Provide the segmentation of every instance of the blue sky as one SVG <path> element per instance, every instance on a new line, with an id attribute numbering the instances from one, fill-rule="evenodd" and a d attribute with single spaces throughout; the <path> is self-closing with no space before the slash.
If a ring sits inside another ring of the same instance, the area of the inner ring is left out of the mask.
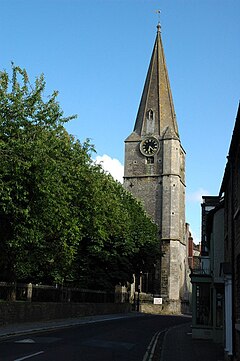
<path id="1" fill-rule="evenodd" d="M 220 188 L 239 101 L 240 67 L 240 0 L 33 0 L 0 0 L 1 27 L 0 36 L 0 69 L 10 70 L 12 61 L 17 65 L 26 68 L 32 82 L 39 74 L 44 73 L 47 85 L 46 97 L 54 90 L 60 91 L 59 101 L 66 115 L 78 114 L 78 118 L 67 126 L 68 131 L 81 140 L 91 138 L 99 157 L 106 155 L 111 168 L 121 172 L 124 159 L 124 139 L 132 132 L 156 34 L 157 16 L 154 11 L 161 9 L 162 36 L 175 108 L 182 144 L 186 152 L 186 180 L 187 184 L 186 219 L 190 226 L 196 242 L 200 240 L 200 211 L 201 195 L 217 195 Z"/>

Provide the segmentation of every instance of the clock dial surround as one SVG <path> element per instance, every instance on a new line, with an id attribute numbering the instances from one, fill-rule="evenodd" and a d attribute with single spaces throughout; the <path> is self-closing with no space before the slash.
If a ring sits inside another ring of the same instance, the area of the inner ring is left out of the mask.
<path id="1" fill-rule="evenodd" d="M 145 139 L 140 143 L 140 150 L 143 155 L 148 156 L 152 156 L 158 152 L 159 148 L 159 141 L 154 137 L 149 137 Z"/>

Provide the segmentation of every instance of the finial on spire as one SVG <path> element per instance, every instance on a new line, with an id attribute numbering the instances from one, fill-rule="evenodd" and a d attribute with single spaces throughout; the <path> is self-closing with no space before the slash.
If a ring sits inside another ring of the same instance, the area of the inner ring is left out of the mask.
<path id="1" fill-rule="evenodd" d="M 157 31 L 158 33 L 161 32 L 160 16 L 161 11 L 160 10 L 156 10 L 155 14 L 156 12 L 158 15 L 158 20 Z"/>

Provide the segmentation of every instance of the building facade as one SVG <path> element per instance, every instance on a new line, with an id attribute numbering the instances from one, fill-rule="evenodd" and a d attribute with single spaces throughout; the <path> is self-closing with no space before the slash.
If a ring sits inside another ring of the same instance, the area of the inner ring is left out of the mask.
<path id="1" fill-rule="evenodd" d="M 222 264 L 224 260 L 224 253 L 223 249 L 224 239 L 224 200 L 217 196 L 204 196 L 202 204 L 202 244 L 200 257 L 200 264 L 194 266 L 191 273 L 192 291 L 192 338 L 212 339 L 214 342 L 223 343 L 224 333 L 224 279 L 221 273 Z"/>
<path id="2" fill-rule="evenodd" d="M 226 319 L 225 324 L 225 353 L 228 358 L 235 361 L 240 360 L 240 136 L 240 106 L 239 106 L 230 146 L 227 163 L 220 191 L 220 195 L 224 197 L 224 207 L 225 211 L 224 224 L 224 262 L 222 270 L 223 272 L 225 283 L 225 315 Z"/>
<path id="3" fill-rule="evenodd" d="M 192 331 L 193 337 L 200 338 L 210 338 L 217 342 L 223 342 L 225 352 L 224 359 L 234 361 L 240 361 L 240 136 L 240 106 L 239 106 L 231 141 L 224 174 L 219 194 L 219 196 L 210 197 L 210 196 L 203 197 L 202 212 L 202 250 L 200 258 L 201 262 L 200 267 L 192 269 L 191 278 L 193 286 L 192 292 L 193 298 L 193 318 Z"/>
<path id="4" fill-rule="evenodd" d="M 161 36 L 160 25 L 158 25 L 156 38 L 147 75 L 133 131 L 127 138 L 125 142 L 124 185 L 136 198 L 142 201 L 146 211 L 159 228 L 159 238 L 162 256 L 155 268 L 151 288 L 146 291 L 160 295 L 165 303 L 179 305 L 185 293 L 186 270 L 188 266 L 188 242 L 185 229 L 185 152 L 181 144 L 174 108 Z"/>

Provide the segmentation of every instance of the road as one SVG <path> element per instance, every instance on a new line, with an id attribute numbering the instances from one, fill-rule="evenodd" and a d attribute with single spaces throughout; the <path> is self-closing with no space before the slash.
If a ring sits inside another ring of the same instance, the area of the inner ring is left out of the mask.
<path id="1" fill-rule="evenodd" d="M 189 322 L 189 318 L 178 316 L 146 315 L 141 315 L 138 317 L 132 317 L 95 323 L 79 325 L 74 327 L 42 332 L 14 337 L 0 342 L 0 361 L 21 361 L 25 360 L 34 361 L 106 361 L 152 361 L 159 360 L 159 349 L 165 331 L 172 326 L 187 322 Z M 158 356 L 154 355 L 153 351 L 158 352 Z"/>

